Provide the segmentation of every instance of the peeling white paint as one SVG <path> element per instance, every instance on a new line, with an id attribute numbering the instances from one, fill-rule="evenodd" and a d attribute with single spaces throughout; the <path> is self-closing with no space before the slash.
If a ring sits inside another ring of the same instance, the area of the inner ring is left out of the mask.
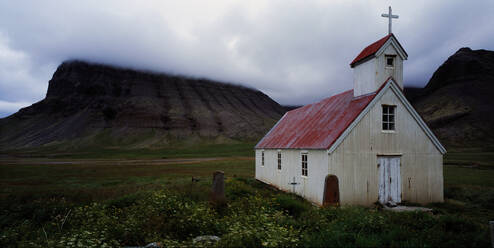
<path id="1" fill-rule="evenodd" d="M 378 157 L 379 169 L 379 203 L 385 204 L 389 202 L 396 203 L 401 203 L 401 185 L 400 162 L 400 157 L 381 156 Z"/>

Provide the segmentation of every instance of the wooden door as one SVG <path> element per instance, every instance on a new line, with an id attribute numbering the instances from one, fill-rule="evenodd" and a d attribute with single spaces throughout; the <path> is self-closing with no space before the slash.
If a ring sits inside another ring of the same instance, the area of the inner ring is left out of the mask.
<path id="1" fill-rule="evenodd" d="M 324 193 L 323 202 L 323 206 L 331 206 L 338 205 L 339 203 L 339 189 L 338 178 L 334 175 L 327 175 L 325 179 Z"/>
<path id="2" fill-rule="evenodd" d="M 400 157 L 384 156 L 378 157 L 379 175 L 379 202 L 383 204 L 390 203 L 401 203 L 401 185 L 400 162 Z"/>

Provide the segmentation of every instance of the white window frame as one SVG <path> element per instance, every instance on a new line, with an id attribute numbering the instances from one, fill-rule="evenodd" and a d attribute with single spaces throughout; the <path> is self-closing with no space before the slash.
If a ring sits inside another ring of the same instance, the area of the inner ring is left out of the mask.
<path id="1" fill-rule="evenodd" d="M 308 177 L 308 153 L 306 152 L 302 152 L 301 155 L 301 176 L 304 177 Z M 304 155 L 305 157 L 305 162 L 304 159 Z"/>
<path id="2" fill-rule="evenodd" d="M 264 150 L 262 150 L 261 153 L 261 166 L 264 166 L 265 162 L 265 157 Z"/>
<path id="3" fill-rule="evenodd" d="M 395 66 L 396 58 L 395 60 L 396 55 L 385 55 L 385 67 L 389 69 L 391 69 L 395 68 Z M 388 65 L 388 59 L 392 59 L 392 65 Z"/>
<path id="4" fill-rule="evenodd" d="M 277 167 L 279 171 L 281 171 L 282 165 L 282 155 L 280 150 L 278 150 L 277 153 Z"/>
<path id="5" fill-rule="evenodd" d="M 391 133 L 397 132 L 396 131 L 396 105 L 384 104 L 383 103 L 381 110 L 382 110 L 381 117 L 381 128 L 382 132 Z M 394 111 L 389 111 L 391 109 Z"/>

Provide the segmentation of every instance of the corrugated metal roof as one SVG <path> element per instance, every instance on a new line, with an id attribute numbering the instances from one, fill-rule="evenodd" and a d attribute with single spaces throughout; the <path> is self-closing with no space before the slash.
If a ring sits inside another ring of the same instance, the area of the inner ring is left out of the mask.
<path id="1" fill-rule="evenodd" d="M 345 130 L 371 101 L 379 91 L 367 95 L 356 97 L 353 96 L 353 90 L 349 90 L 316 103 L 307 105 L 297 109 L 287 112 L 284 116 L 268 133 L 256 146 L 256 148 L 270 148 L 315 149 L 328 149 Z"/>
<path id="2" fill-rule="evenodd" d="M 408 56 L 406 52 L 401 45 L 393 33 L 390 34 L 373 43 L 362 50 L 359 54 L 349 65 L 353 68 L 355 65 L 357 63 L 364 60 L 369 57 L 373 55 L 374 55 L 392 36 L 404 54 L 405 58 L 404 59 Z"/>
<path id="3" fill-rule="evenodd" d="M 358 62 L 366 58 L 375 54 L 386 42 L 393 34 L 390 34 L 386 36 L 368 46 L 362 50 L 359 54 L 350 64 L 351 68 L 352 67 Z"/>

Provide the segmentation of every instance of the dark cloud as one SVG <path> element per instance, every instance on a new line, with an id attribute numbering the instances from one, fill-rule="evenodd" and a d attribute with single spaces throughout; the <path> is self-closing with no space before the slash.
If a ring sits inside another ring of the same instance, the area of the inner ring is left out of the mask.
<path id="1" fill-rule="evenodd" d="M 387 31 L 387 21 L 379 16 L 392 4 L 394 12 L 401 17 L 393 23 L 393 30 L 410 56 L 405 65 L 404 85 L 423 86 L 436 68 L 459 48 L 466 46 L 476 49 L 494 49 L 492 23 L 494 19 L 494 2 L 489 0 L 481 1 L 363 1 L 203 1 L 132 1 L 122 0 L 92 1 L 0 1 L 0 116 L 4 116 L 43 98 L 50 78 L 59 63 L 68 59 L 80 59 L 128 67 L 187 75 L 237 83 L 260 89 L 282 104 L 307 104 L 352 87 L 352 72 L 348 64 L 365 46 L 385 35 Z"/>

